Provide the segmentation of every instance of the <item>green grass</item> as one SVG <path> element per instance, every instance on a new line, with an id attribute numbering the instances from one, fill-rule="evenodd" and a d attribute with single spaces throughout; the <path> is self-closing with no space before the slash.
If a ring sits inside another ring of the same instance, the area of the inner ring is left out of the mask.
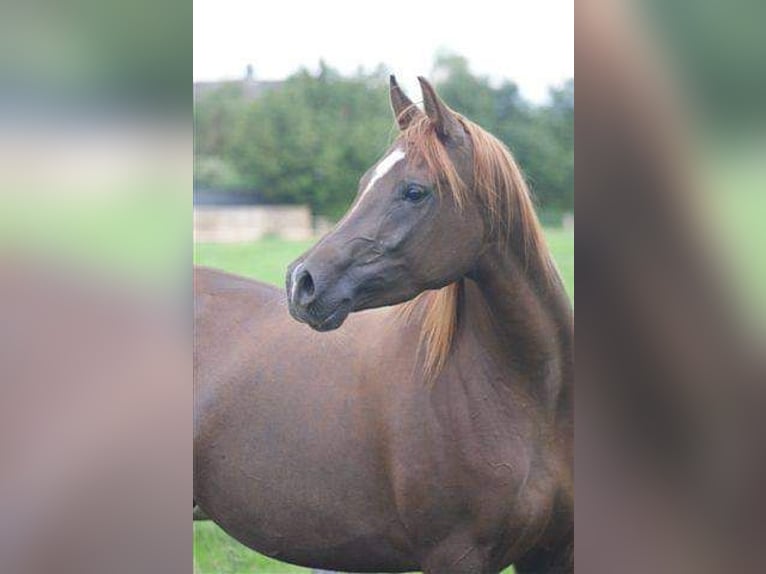
<path id="1" fill-rule="evenodd" d="M 195 522 L 194 527 L 194 574 L 309 574 L 310 570 L 271 559 L 253 551 L 242 545 L 229 536 L 212 522 Z"/>
<path id="2" fill-rule="evenodd" d="M 230 537 L 212 522 L 195 522 L 194 527 L 194 542 L 193 561 L 195 574 L 309 574 L 312 570 L 271 559 L 249 549 Z M 501 574 L 514 574 L 514 567 L 510 567 Z"/>
<path id="3" fill-rule="evenodd" d="M 555 229 L 548 228 L 546 231 L 546 237 L 552 254 L 563 279 L 567 292 L 572 300 L 574 300 L 574 234 L 573 230 Z"/>
<path id="4" fill-rule="evenodd" d="M 195 244 L 194 259 L 195 264 L 213 267 L 257 279 L 280 286 L 284 285 L 284 276 L 287 265 L 312 245 L 311 241 L 290 242 L 274 238 L 268 238 L 254 243 L 229 245 L 215 244 Z M 194 570 L 196 574 L 290 574 L 309 573 L 309 570 L 270 559 L 248 549 L 231 538 L 212 523 L 198 523 L 194 524 Z M 551 250 L 560 270 L 570 296 L 574 294 L 574 241 L 573 232 L 560 229 L 549 229 L 546 233 Z M 504 574 L 512 574 L 514 569 L 510 568 Z"/>
<path id="5" fill-rule="evenodd" d="M 713 235 L 713 243 L 718 249 L 724 272 L 730 281 L 742 319 L 747 324 L 762 330 L 766 328 L 766 240 L 766 161 L 763 161 L 764 151 L 762 146 L 745 153 L 740 150 L 711 165 L 706 174 L 709 187 L 705 214 L 709 217 L 706 222 Z"/>
<path id="6" fill-rule="evenodd" d="M 195 264 L 213 267 L 237 274 L 258 279 L 279 286 L 284 286 L 285 273 L 287 265 L 312 245 L 314 241 L 287 241 L 275 238 L 266 238 L 257 242 L 244 244 L 195 244 L 194 260 Z"/>
<path id="7" fill-rule="evenodd" d="M 69 261 L 138 279 L 177 281 L 178 274 L 184 271 L 187 265 L 191 212 L 186 179 L 179 184 L 150 182 L 119 186 L 115 184 L 97 190 L 40 190 L 35 188 L 9 191 L 8 195 L 0 194 L 0 249 L 47 256 L 52 260 Z"/>

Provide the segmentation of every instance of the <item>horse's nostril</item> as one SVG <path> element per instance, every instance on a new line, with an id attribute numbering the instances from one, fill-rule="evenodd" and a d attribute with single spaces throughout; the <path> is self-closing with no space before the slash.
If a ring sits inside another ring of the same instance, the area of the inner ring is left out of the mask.
<path id="1" fill-rule="evenodd" d="M 315 287 L 313 279 L 310 273 L 304 269 L 301 272 L 297 280 L 295 288 L 296 290 L 297 302 L 304 306 L 309 304 L 314 300 Z"/>

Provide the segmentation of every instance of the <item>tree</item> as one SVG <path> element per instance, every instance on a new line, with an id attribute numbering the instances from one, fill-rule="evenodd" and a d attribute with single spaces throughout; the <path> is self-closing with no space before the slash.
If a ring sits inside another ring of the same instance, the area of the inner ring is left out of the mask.
<path id="1" fill-rule="evenodd" d="M 461 56 L 441 53 L 436 59 L 433 74 L 440 94 L 449 105 L 494 134 L 508 146 L 522 167 L 538 204 L 545 210 L 555 212 L 573 209 L 574 173 L 573 131 L 574 123 L 574 85 L 571 79 L 561 87 L 550 91 L 550 104 L 534 107 L 524 100 L 515 84 L 507 81 L 494 89 L 487 78 L 472 74 L 466 59 Z"/>
<path id="2" fill-rule="evenodd" d="M 374 163 L 390 141 L 388 135 L 392 124 L 381 69 L 370 75 L 359 74 L 351 78 L 343 78 L 333 69 L 321 63 L 319 74 L 315 77 L 304 70 L 288 79 L 282 87 L 267 94 L 251 104 L 237 123 L 233 137 L 235 143 L 228 154 L 247 184 L 259 190 L 266 201 L 283 202 L 308 202 L 316 213 L 337 217 L 350 203 L 356 191 L 359 176 Z"/>
<path id="3" fill-rule="evenodd" d="M 263 94 L 254 101 L 246 101 L 235 88 L 226 88 L 202 98 L 195 108 L 195 184 L 220 186 L 238 182 L 242 187 L 257 191 L 264 201 L 274 203 L 308 203 L 315 213 L 335 217 L 344 213 L 356 192 L 359 178 L 380 157 L 397 133 L 388 103 L 387 70 L 381 66 L 368 74 L 361 70 L 351 76 L 344 76 L 322 61 L 317 74 L 302 70 L 291 76 L 280 86 Z M 448 104 L 500 138 L 510 148 L 525 171 L 542 208 L 557 212 L 573 207 L 573 81 L 551 91 L 549 104 L 534 107 L 524 99 L 515 84 L 508 81 L 494 88 L 488 79 L 472 73 L 464 57 L 442 53 L 436 58 L 433 72 L 439 92 Z"/>

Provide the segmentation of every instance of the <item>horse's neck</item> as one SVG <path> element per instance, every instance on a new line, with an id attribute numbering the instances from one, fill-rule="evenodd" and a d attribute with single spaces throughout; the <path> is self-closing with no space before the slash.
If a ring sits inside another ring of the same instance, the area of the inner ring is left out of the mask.
<path id="1" fill-rule="evenodd" d="M 557 408 L 572 379 L 572 351 L 573 319 L 568 299 L 558 276 L 546 271 L 546 255 L 536 254 L 525 263 L 519 251 L 512 246 L 494 245 L 484 254 L 466 282 L 464 306 L 467 327 L 473 329 L 484 350 L 488 352 L 511 384 L 517 384 L 520 380 L 532 387 L 528 390 L 551 408 Z"/>

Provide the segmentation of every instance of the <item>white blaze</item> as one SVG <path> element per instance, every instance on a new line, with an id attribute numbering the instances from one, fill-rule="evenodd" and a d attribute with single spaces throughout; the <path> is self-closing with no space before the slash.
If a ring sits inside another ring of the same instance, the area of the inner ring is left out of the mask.
<path id="1" fill-rule="evenodd" d="M 376 166 L 372 175 L 368 183 L 360 195 L 356 203 L 343 219 L 347 218 L 357 209 L 364 199 L 367 194 L 378 180 L 385 176 L 392 168 L 405 158 L 406 154 L 404 150 L 396 148 L 379 162 Z"/>

